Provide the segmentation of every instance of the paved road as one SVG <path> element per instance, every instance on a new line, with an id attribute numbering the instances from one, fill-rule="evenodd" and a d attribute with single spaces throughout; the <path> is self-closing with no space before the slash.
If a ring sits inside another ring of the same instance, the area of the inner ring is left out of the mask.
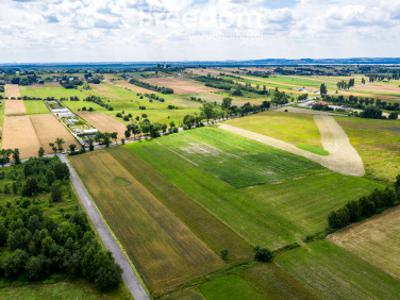
<path id="1" fill-rule="evenodd" d="M 130 291 L 135 300 L 146 300 L 150 299 L 145 288 L 131 267 L 127 258 L 113 237 L 98 210 L 90 195 L 74 169 L 65 155 L 58 155 L 61 160 L 66 163 L 69 168 L 71 177 L 71 181 L 74 186 L 80 200 L 103 242 L 106 247 L 112 254 L 118 264 L 119 264 L 123 271 L 122 276 L 123 280 Z"/>

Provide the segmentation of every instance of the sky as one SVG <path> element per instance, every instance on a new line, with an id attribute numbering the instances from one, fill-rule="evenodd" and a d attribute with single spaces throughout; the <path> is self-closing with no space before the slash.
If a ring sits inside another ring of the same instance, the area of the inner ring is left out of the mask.
<path id="1" fill-rule="evenodd" d="M 270 58 L 396 57 L 400 56 L 400 0 L 229 0 L 0 0 L 0 63 L 46 62 L 88 62 L 226 60 L 236 60 Z"/>

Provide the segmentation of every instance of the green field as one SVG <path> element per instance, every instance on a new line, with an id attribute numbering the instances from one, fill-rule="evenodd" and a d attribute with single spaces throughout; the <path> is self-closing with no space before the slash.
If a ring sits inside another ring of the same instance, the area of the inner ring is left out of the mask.
<path id="1" fill-rule="evenodd" d="M 360 155 L 364 163 L 366 170 L 368 176 L 378 180 L 394 181 L 395 177 L 400 173 L 400 121 L 363 119 L 359 118 L 338 118 L 336 119 L 348 135 L 352 144 Z"/>
<path id="2" fill-rule="evenodd" d="M 26 113 L 30 115 L 33 114 L 44 114 L 49 113 L 49 109 L 46 106 L 43 101 L 37 100 L 25 100 L 24 103 L 26 111 Z"/>
<path id="3" fill-rule="evenodd" d="M 227 124 L 272 137 L 293 144 L 302 149 L 308 151 L 321 155 L 326 155 L 329 153 L 323 149 L 320 140 L 320 133 L 312 115 L 280 112 L 266 112 L 242 118 L 238 118 L 227 121 Z"/>
<path id="4" fill-rule="evenodd" d="M 196 236 L 190 230 L 183 222 L 157 199 L 146 187 L 142 185 L 107 151 L 97 151 L 84 155 L 74 156 L 71 160 L 95 201 L 98 207 L 134 264 L 140 272 L 148 286 L 156 296 L 172 290 L 177 286 L 200 275 L 211 272 L 224 265 L 223 261 Z"/>
<path id="5" fill-rule="evenodd" d="M 77 96 L 82 99 L 87 96 L 87 91 L 80 89 L 66 89 L 60 85 L 56 84 L 48 84 L 46 85 L 24 86 L 20 86 L 21 97 L 22 96 L 36 97 L 39 98 L 54 97 L 58 99 L 68 97 L 68 98 L 72 96 Z"/>
<path id="6" fill-rule="evenodd" d="M 0 287 L 1 300 L 12 300 L 16 299 L 23 300 L 61 299 L 86 300 L 94 300 L 98 299 L 107 300 L 121 300 L 125 299 L 127 300 L 132 299 L 128 291 L 122 288 L 115 292 L 111 293 L 101 293 L 84 283 L 80 282 L 60 281 L 62 282 L 48 283 L 9 286 L 5 287 Z"/>
<path id="7" fill-rule="evenodd" d="M 379 185 L 361 178 L 348 177 L 332 173 L 325 169 L 304 159 L 213 128 L 202 128 L 180 134 L 161 138 L 153 141 L 131 144 L 126 146 L 132 153 L 144 160 L 173 184 L 221 220 L 253 245 L 262 245 L 275 249 L 300 240 L 307 235 L 324 230 L 326 226 L 326 216 L 333 209 L 340 207 L 348 201 L 367 193 Z M 274 184 L 260 184 L 261 181 L 267 182 L 271 170 L 275 171 L 280 180 Z M 250 184 L 258 184 L 244 189 L 236 187 Z M 260 170 L 264 170 L 264 179 L 260 174 Z M 193 149 L 197 149 L 197 153 L 193 153 Z M 295 166 L 294 170 L 288 170 Z"/>
<path id="8" fill-rule="evenodd" d="M 275 263 L 284 269 L 294 276 L 297 280 L 313 290 L 321 299 L 397 299 L 400 292 L 400 286 L 399 282 L 387 274 L 355 256 L 327 241 L 319 241 L 307 245 L 301 248 L 286 252 L 276 258 Z"/>

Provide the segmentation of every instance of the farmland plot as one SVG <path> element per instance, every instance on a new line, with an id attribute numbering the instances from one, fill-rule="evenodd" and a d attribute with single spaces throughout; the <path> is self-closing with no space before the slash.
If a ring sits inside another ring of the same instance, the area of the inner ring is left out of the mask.
<path id="1" fill-rule="evenodd" d="M 98 152 L 72 157 L 72 162 L 80 175 L 103 215 L 123 246 L 127 253 L 143 276 L 147 284 L 156 295 L 160 295 L 193 278 L 212 271 L 223 266 L 223 262 L 172 213 L 147 189 L 138 181 L 109 153 L 105 151 L 96 151 Z"/>
<path id="2" fill-rule="evenodd" d="M 112 117 L 101 112 L 78 112 L 77 114 L 82 118 L 86 120 L 86 121 L 97 129 L 102 132 L 117 132 L 118 134 L 118 138 L 120 139 L 125 137 L 124 135 L 126 128 L 123 124 L 119 122 Z"/>
<path id="3" fill-rule="evenodd" d="M 46 114 L 42 115 L 32 115 L 30 118 L 41 145 L 45 150 L 47 154 L 52 152 L 51 146 L 50 148 L 49 143 L 53 143 L 57 138 L 61 138 L 65 141 L 64 148 L 66 148 L 72 144 L 78 145 L 78 143 L 76 140 L 66 128 L 51 114 Z"/>
<path id="4" fill-rule="evenodd" d="M 13 116 L 24 115 L 26 111 L 25 109 L 24 102 L 23 100 L 4 100 L 5 102 L 5 109 L 4 114 L 7 116 Z"/>
<path id="5" fill-rule="evenodd" d="M 400 206 L 389 211 L 360 223 L 355 224 L 330 236 L 330 239 L 339 246 L 343 247 L 368 262 L 400 280 Z"/>
<path id="6" fill-rule="evenodd" d="M 167 87 L 173 89 L 175 94 L 191 94 L 212 93 L 218 90 L 203 85 L 194 81 L 190 80 L 171 77 L 156 77 L 152 78 L 146 79 L 142 81 L 158 86 Z"/>
<path id="7" fill-rule="evenodd" d="M 379 185 L 364 179 L 335 174 L 307 160 L 213 128 L 202 128 L 180 134 L 163 137 L 153 141 L 126 145 L 131 152 L 145 161 L 178 188 L 230 227 L 244 239 L 254 246 L 261 245 L 275 249 L 300 240 L 311 234 L 324 230 L 328 213 L 332 210 L 340 207 L 349 201 L 366 194 Z M 340 186 L 340 196 L 337 196 L 338 188 Z M 273 176 L 269 171 L 274 171 Z"/>
<path id="8" fill-rule="evenodd" d="M 26 158 L 32 156 L 36 156 L 41 145 L 31 120 L 29 116 L 6 116 L 4 120 L 3 126 L 2 147 L 4 149 L 19 149 L 21 158 Z"/>
<path id="9" fill-rule="evenodd" d="M 286 270 L 306 286 L 311 287 L 316 294 L 323 299 L 397 299 L 400 292 L 400 282 L 395 279 L 386 273 L 378 269 L 343 249 L 327 241 L 318 241 L 303 247 L 289 251 L 277 257 L 275 261 L 277 265 Z"/>
<path id="10" fill-rule="evenodd" d="M 5 97 L 12 98 L 17 98 L 21 96 L 19 86 L 16 84 L 6 84 L 5 87 Z"/>

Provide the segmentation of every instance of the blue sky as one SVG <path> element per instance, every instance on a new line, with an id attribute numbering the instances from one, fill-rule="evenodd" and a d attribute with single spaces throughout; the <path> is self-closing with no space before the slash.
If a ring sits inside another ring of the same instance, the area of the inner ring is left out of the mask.
<path id="1" fill-rule="evenodd" d="M 42 62 L 119 61 L 219 60 L 232 59 L 323 57 L 387 56 L 399 56 L 400 16 L 400 0 L 323 0 L 182 0 L 0 0 L 0 62 Z"/>

